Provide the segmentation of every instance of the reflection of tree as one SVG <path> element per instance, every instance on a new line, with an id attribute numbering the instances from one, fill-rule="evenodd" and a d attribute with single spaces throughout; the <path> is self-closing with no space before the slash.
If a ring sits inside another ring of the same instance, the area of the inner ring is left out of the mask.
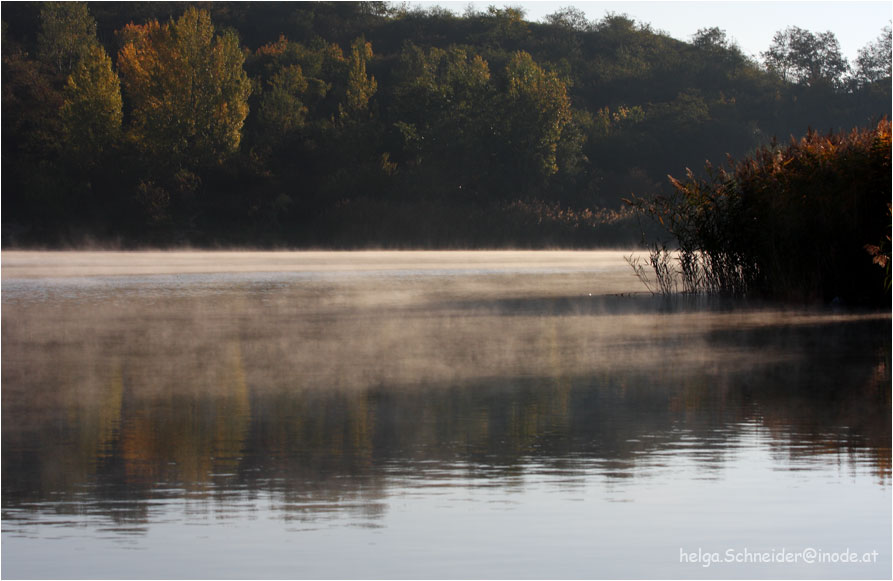
<path id="1" fill-rule="evenodd" d="M 250 420 L 250 403 L 239 344 L 229 343 L 221 346 L 212 359 L 218 364 L 206 369 L 201 379 L 205 383 L 197 394 L 183 389 L 183 369 L 177 365 L 169 368 L 173 373 L 160 368 L 150 376 L 134 379 L 125 404 L 124 419 L 121 425 L 120 452 L 127 481 L 149 484 L 163 480 L 183 483 L 188 488 L 205 486 L 216 474 L 233 472 L 241 461 L 243 444 Z M 142 396 L 139 382 L 152 382 L 149 398 Z"/>
<path id="2" fill-rule="evenodd" d="M 144 522 L 150 517 L 144 501 L 179 490 L 200 508 L 223 505 L 233 496 L 268 491 L 277 508 L 299 521 L 346 513 L 371 521 L 381 516 L 390 485 L 402 478 L 435 478 L 463 469 L 481 480 L 522 475 L 534 465 L 544 470 L 596 468 L 607 478 L 631 476 L 670 449 L 684 455 L 683 439 L 698 442 L 697 464 L 706 471 L 723 466 L 745 425 L 765 428 L 782 464 L 815 462 L 833 453 L 854 470 L 869 467 L 884 481 L 890 480 L 889 348 L 876 342 L 890 334 L 888 319 L 798 323 L 795 317 L 718 311 L 702 305 L 694 312 L 678 309 L 644 316 L 611 308 L 610 315 L 567 300 L 505 301 L 398 307 L 357 306 L 345 297 L 322 293 L 307 306 L 288 294 L 253 303 L 250 299 L 177 299 L 152 305 L 153 315 L 133 313 L 133 303 L 3 309 L 3 506 L 76 496 L 86 485 L 98 508 L 120 522 Z"/>

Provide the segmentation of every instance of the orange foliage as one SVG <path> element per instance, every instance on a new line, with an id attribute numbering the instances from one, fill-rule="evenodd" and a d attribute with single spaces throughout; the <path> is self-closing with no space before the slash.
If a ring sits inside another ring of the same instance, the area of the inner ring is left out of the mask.
<path id="1" fill-rule="evenodd" d="M 131 140 L 148 153 L 171 160 L 175 165 L 216 162 L 237 149 L 240 140 L 242 124 L 248 112 L 247 99 L 250 92 L 250 82 L 242 69 L 243 55 L 233 34 L 216 35 L 208 13 L 191 8 L 179 19 L 162 25 L 155 20 L 143 25 L 128 24 L 120 33 L 121 47 L 118 57 L 118 66 L 123 86 L 132 106 Z"/>
<path id="2" fill-rule="evenodd" d="M 729 161 L 728 168 L 717 169 L 708 164 L 703 179 L 689 170 L 685 180 L 670 179 L 677 196 L 632 203 L 659 220 L 677 238 L 684 253 L 706 257 L 702 266 L 708 280 L 713 276 L 720 290 L 733 289 L 737 292 L 758 292 L 780 297 L 831 300 L 836 298 L 866 302 L 889 301 L 878 271 L 866 250 L 884 252 L 872 242 L 888 240 L 890 224 L 885 216 L 891 197 L 891 123 L 884 118 L 875 128 L 823 135 L 813 131 L 783 147 L 773 143 L 741 161 Z M 883 264 L 885 260 L 874 255 L 875 264 Z"/>

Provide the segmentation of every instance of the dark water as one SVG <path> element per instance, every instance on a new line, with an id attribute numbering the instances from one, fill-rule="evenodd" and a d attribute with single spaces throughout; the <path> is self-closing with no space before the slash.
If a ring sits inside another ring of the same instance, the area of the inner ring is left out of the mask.
<path id="1" fill-rule="evenodd" d="M 427 578 L 621 578 L 626 577 L 889 578 L 891 574 L 890 313 L 871 313 L 605 294 L 626 271 L 618 255 L 585 270 L 410 270 L 349 275 L 318 272 L 160 275 L 45 279 L 3 277 L 2 314 L 2 573 L 4 577 Z"/>

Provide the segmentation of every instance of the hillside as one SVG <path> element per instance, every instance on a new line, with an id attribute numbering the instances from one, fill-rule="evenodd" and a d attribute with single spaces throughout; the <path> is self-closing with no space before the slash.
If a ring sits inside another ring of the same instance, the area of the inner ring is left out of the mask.
<path id="1" fill-rule="evenodd" d="M 36 2 L 3 5 L 3 244 L 9 245 L 76 245 L 91 241 L 129 246 L 210 245 L 393 247 L 605 246 L 636 243 L 641 229 L 621 199 L 667 192 L 668 177 L 729 156 L 739 158 L 772 141 L 805 134 L 810 127 L 822 131 L 874 125 L 891 110 L 889 67 L 878 74 L 861 62 L 847 73 L 826 67 L 828 55 L 807 53 L 817 72 L 794 75 L 783 62 L 753 63 L 717 29 L 704 30 L 687 44 L 618 14 L 590 23 L 572 8 L 557 12 L 548 23 L 529 23 L 518 9 L 502 8 L 456 16 L 446 11 L 411 12 L 380 3 L 105 2 L 60 4 Z"/>

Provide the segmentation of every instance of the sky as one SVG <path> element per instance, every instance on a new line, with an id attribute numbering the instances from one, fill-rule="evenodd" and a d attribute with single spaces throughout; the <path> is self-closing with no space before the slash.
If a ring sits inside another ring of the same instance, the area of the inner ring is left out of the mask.
<path id="1" fill-rule="evenodd" d="M 602 19 L 606 13 L 627 14 L 638 22 L 651 24 L 652 28 L 666 33 L 679 40 L 688 41 L 698 29 L 716 26 L 726 31 L 727 35 L 736 42 L 745 54 L 761 60 L 760 53 L 768 49 L 776 32 L 792 25 L 815 32 L 831 31 L 836 35 L 844 56 L 853 64 L 860 48 L 876 39 L 893 18 L 893 1 L 819 1 L 811 0 L 789 1 L 629 1 L 512 1 L 500 0 L 475 2 L 461 1 L 428 1 L 406 2 L 411 6 L 429 7 L 439 5 L 461 15 L 469 4 L 482 11 L 490 5 L 502 6 L 520 6 L 526 11 L 526 20 L 539 21 L 563 7 L 573 6 L 584 11 L 590 21 Z"/>

